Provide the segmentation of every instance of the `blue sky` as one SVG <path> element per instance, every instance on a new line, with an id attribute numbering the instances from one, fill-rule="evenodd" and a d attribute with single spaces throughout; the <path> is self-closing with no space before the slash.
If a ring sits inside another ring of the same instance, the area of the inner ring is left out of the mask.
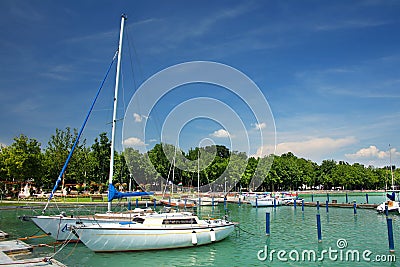
<path id="1" fill-rule="evenodd" d="M 389 165 L 389 143 L 393 164 L 400 166 L 400 104 L 400 1 L 192 1 L 189 6 L 188 1 L 37 1 L 1 0 L 0 5 L 0 123 L 0 144 L 11 145 L 14 137 L 24 134 L 41 142 L 43 149 L 56 128 L 79 128 L 117 47 L 121 12 L 128 15 L 123 54 L 123 76 L 121 90 L 119 115 L 121 119 L 136 89 L 145 81 L 157 73 L 174 65 L 194 61 L 208 61 L 221 63 L 238 70 L 254 81 L 265 97 L 273 116 L 274 127 L 269 120 L 268 126 L 276 129 L 276 154 L 292 151 L 296 156 L 307 158 L 319 163 L 326 158 L 377 166 Z M 168 93 L 149 115 L 135 111 L 137 122 L 148 121 L 156 131 L 149 130 L 145 140 L 132 139 L 136 145 L 145 144 L 150 147 L 162 139 L 156 133 L 164 129 L 162 124 L 173 110 L 190 99 L 213 98 L 233 109 L 244 131 L 251 135 L 253 130 L 262 128 L 263 119 L 255 121 L 252 109 L 230 91 L 206 84 L 190 84 Z M 202 142 L 229 145 L 235 143 L 235 148 L 256 156 L 260 145 L 241 138 L 233 127 L 227 135 L 226 114 L 207 107 L 199 115 L 180 127 L 179 145 L 185 150 Z M 110 127 L 114 79 L 110 75 L 83 136 L 89 145 L 102 132 L 110 132 Z M 117 149 L 122 149 L 121 122 L 117 129 Z M 250 99 L 255 96 L 250 92 L 243 96 Z M 215 118 L 203 118 L 212 114 Z"/>

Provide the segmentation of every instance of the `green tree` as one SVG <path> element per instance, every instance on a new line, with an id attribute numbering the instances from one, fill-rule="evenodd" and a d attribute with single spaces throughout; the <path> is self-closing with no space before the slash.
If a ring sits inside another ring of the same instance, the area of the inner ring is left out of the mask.
<path id="1" fill-rule="evenodd" d="M 11 180 L 20 182 L 24 182 L 29 179 L 34 179 L 35 183 L 40 183 L 43 172 L 43 157 L 41 151 L 40 144 L 37 140 L 33 139 L 29 139 L 25 135 L 21 135 L 18 137 L 14 138 L 14 143 L 10 146 L 6 147 L 2 147 L 1 152 L 2 156 L 1 157 L 2 162 L 1 164 L 2 168 L 2 172 L 7 175 L 7 178 Z"/>
<path id="2" fill-rule="evenodd" d="M 111 142 L 108 138 L 106 133 L 102 132 L 99 136 L 99 138 L 96 137 L 92 146 L 91 145 L 91 150 L 88 156 L 88 179 L 95 182 L 100 183 L 106 183 L 108 182 L 110 167 Z M 114 166 L 114 170 L 116 169 Z"/>
<path id="3" fill-rule="evenodd" d="M 45 165 L 46 173 L 43 182 L 47 187 L 51 186 L 56 180 L 66 161 L 76 139 L 78 135 L 77 129 L 71 130 L 69 126 L 64 130 L 56 129 L 55 135 L 52 135 L 45 151 Z M 85 141 L 83 140 L 76 147 L 66 170 L 63 175 L 64 183 L 76 183 L 76 180 L 80 178 L 83 174 L 79 169 L 84 169 L 83 166 L 85 162 L 81 159 L 85 157 Z"/>

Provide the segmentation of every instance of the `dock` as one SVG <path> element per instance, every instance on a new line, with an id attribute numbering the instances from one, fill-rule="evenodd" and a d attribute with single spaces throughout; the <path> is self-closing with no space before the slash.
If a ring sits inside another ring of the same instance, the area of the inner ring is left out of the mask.
<path id="1" fill-rule="evenodd" d="M 347 208 L 354 208 L 354 203 L 328 203 L 328 207 Z M 376 209 L 378 205 L 378 204 L 357 203 L 356 203 L 356 208 L 367 209 Z M 304 202 L 304 206 L 315 207 L 317 206 L 317 202 Z M 321 202 L 320 204 L 319 202 L 320 207 L 326 207 L 326 203 Z M 297 201 L 297 206 L 301 206 L 302 205 L 300 201 Z M 292 205 L 293 207 L 293 203 L 289 203 L 286 205 Z"/>
<path id="2" fill-rule="evenodd" d="M 32 258 L 20 259 L 24 256 L 28 256 L 32 251 L 33 247 L 20 240 L 9 240 L 5 241 L 0 241 L 0 266 L 27 266 L 31 267 L 42 266 L 57 266 L 64 267 L 67 266 L 63 264 L 54 259 L 47 257 L 36 258 Z"/>
<path id="3" fill-rule="evenodd" d="M 5 239 L 9 237 L 9 234 L 1 230 L 0 231 L 0 240 L 1 240 Z"/>

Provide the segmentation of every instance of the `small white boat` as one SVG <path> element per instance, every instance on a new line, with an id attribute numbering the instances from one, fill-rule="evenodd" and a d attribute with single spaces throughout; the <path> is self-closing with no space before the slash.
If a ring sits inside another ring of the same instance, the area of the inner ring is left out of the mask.
<path id="1" fill-rule="evenodd" d="M 259 197 L 261 198 L 256 197 L 250 200 L 250 204 L 254 207 L 269 207 L 278 206 L 282 205 L 282 201 L 280 199 L 271 197 L 269 196 L 265 196 L 263 197 Z"/>
<path id="2" fill-rule="evenodd" d="M 191 199 L 195 201 L 197 206 L 218 206 L 218 204 L 219 202 L 215 199 L 208 197 L 200 197 L 202 198 L 193 199 Z"/>
<path id="3" fill-rule="evenodd" d="M 380 213 L 385 213 L 387 207 L 388 212 L 400 212 L 400 207 L 399 202 L 395 200 L 395 192 L 391 193 L 393 194 L 387 194 L 387 196 L 388 200 L 380 204 L 377 208 L 377 212 Z"/>
<path id="4" fill-rule="evenodd" d="M 91 251 L 100 252 L 133 251 L 167 249 L 189 247 L 208 244 L 222 240 L 229 236 L 233 231 L 236 224 L 227 220 L 200 220 L 198 217 L 186 212 L 174 213 L 151 214 L 134 218 L 132 222 L 123 222 L 111 224 L 82 225 L 73 227 L 72 231 Z"/>
<path id="5" fill-rule="evenodd" d="M 377 208 L 377 212 L 380 213 L 384 213 L 386 212 L 386 208 L 387 206 L 388 212 L 400 212 L 400 207 L 399 202 L 390 200 L 389 200 L 385 202 L 380 204 Z"/>
<path id="6" fill-rule="evenodd" d="M 187 208 L 195 207 L 196 205 L 197 204 L 193 201 L 189 199 L 161 199 L 160 202 L 165 205 L 170 207 Z"/>

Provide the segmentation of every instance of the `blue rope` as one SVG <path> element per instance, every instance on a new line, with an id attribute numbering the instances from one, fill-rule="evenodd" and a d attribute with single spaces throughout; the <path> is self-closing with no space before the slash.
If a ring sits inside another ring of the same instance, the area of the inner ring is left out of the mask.
<path id="1" fill-rule="evenodd" d="M 59 183 L 61 182 L 61 178 L 67 167 L 70 160 L 75 149 L 75 148 L 79 142 L 80 137 L 88 120 L 91 113 L 103 86 L 107 78 L 109 73 L 118 53 L 118 51 L 116 51 L 116 52 L 111 63 L 110 64 L 105 76 L 99 88 L 90 108 L 85 119 L 76 139 L 64 165 L 57 179 L 54 187 L 48 199 L 48 201 L 50 201 L 58 187 Z M 43 212 L 46 210 L 47 206 L 46 204 L 45 210 L 44 208 Z"/>

